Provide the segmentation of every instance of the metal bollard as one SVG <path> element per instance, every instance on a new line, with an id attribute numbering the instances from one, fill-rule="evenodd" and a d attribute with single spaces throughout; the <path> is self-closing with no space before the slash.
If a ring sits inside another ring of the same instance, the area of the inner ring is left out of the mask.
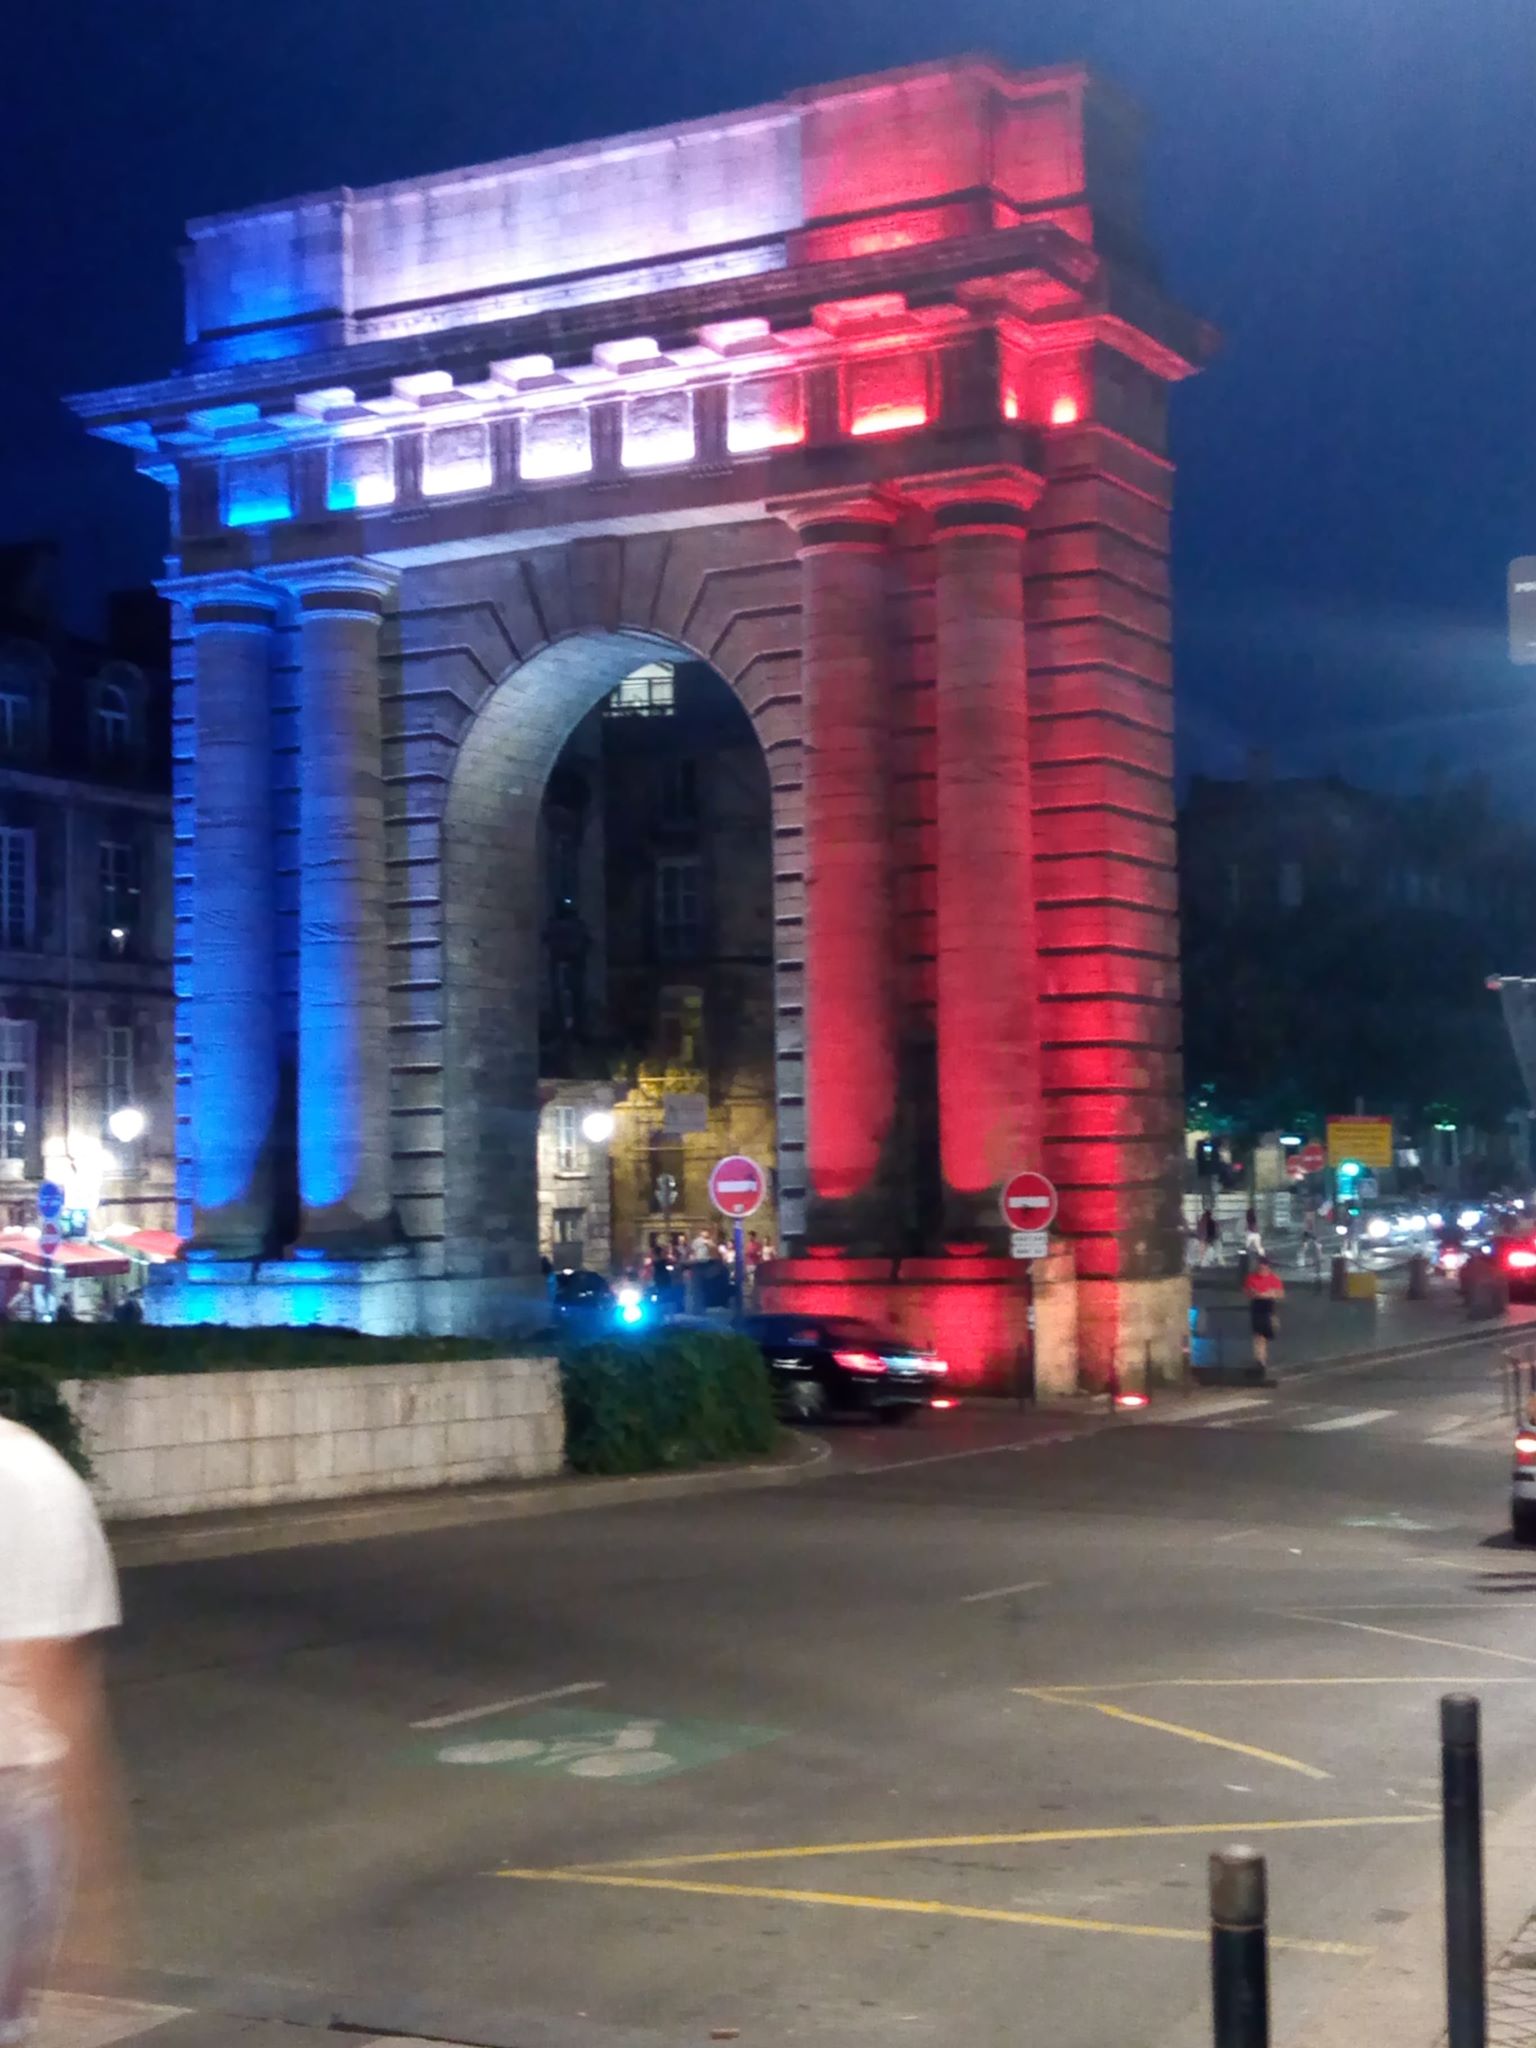
<path id="1" fill-rule="evenodd" d="M 1440 1699 L 1448 2048 L 1486 2048 L 1486 1998 L 1479 1703 L 1476 1697 L 1452 1693 Z"/>
<path id="2" fill-rule="evenodd" d="M 1407 1296 L 1409 1300 L 1421 1301 L 1429 1298 L 1429 1263 L 1422 1254 L 1414 1254 L 1407 1263 Z"/>
<path id="3" fill-rule="evenodd" d="M 1214 2048 L 1269 2048 L 1269 2026 L 1267 1955 L 1267 1891 L 1265 1859 L 1245 1846 L 1211 1855 L 1209 1869 L 1213 2030 Z"/>

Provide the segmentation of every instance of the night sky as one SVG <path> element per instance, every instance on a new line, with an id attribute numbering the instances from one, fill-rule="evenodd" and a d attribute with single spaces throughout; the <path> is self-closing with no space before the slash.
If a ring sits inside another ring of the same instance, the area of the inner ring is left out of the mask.
<path id="1" fill-rule="evenodd" d="M 1224 330 L 1219 361 L 1176 395 L 1179 502 L 1175 582 L 1183 769 L 1238 772 L 1249 746 L 1267 746 L 1279 772 L 1326 772 L 1414 787 L 1429 765 L 1486 772 L 1516 802 L 1536 769 L 1536 672 L 1506 665 L 1503 581 L 1511 554 L 1536 551 L 1536 0 L 840 0 L 539 0 L 37 0 L 14 13 L 0 45 L 0 538 L 62 535 L 74 599 L 156 574 L 164 534 L 161 492 L 133 478 L 127 455 L 87 441 L 58 404 L 59 394 L 165 373 L 180 359 L 180 229 L 185 218 L 339 184 L 363 185 L 747 105 L 801 85 L 977 48 L 1025 66 L 1084 56 L 1140 99 L 1153 119 L 1148 184 L 1150 228 L 1174 291 Z"/>

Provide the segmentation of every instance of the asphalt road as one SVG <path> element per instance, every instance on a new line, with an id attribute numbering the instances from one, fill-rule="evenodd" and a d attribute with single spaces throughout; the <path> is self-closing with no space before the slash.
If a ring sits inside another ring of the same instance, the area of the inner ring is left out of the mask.
<path id="1" fill-rule="evenodd" d="M 821 1473 L 788 1488 L 133 1570 L 112 1683 L 137 1814 L 149 1964 L 168 1993 L 508 2047 L 700 2041 L 723 2029 L 768 2048 L 803 2042 L 1182 2048 L 1206 2033 L 1205 1860 L 1212 1847 L 1247 1837 L 1271 1856 L 1277 2039 L 1295 2039 L 1417 1900 L 1437 1866 L 1435 1698 L 1454 1686 L 1484 1696 L 1490 1809 L 1509 1804 L 1535 1781 L 1536 1563 L 1505 1539 L 1508 1449 L 1489 1349 L 1159 1407 L 1147 1418 L 1062 1431 L 966 1411 L 901 1432 L 837 1431 Z"/>

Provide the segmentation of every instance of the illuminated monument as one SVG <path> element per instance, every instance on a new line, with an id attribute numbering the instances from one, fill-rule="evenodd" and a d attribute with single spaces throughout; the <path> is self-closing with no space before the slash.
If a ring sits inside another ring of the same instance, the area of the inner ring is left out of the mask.
<path id="1" fill-rule="evenodd" d="M 159 1306 L 171 1318 L 340 1320 L 380 1329 L 499 1327 L 536 1298 L 537 914 L 534 833 L 544 779 L 574 722 L 642 661 L 699 655 L 726 677 L 756 724 L 774 784 L 779 1196 L 788 1247 L 778 1297 L 901 1318 L 945 1347 L 967 1378 L 1010 1364 L 1027 1300 L 996 1206 L 1004 1178 L 1041 1165 L 1061 1187 L 1060 1249 L 1037 1275 L 1044 1367 L 1060 1377 L 1074 1319 L 1086 1379 L 1177 1361 L 1186 1299 L 1176 1233 L 1181 1117 L 1169 666 L 1167 387 L 1199 364 L 1207 332 L 1164 297 L 1138 230 L 1136 117 L 1078 69 L 1018 73 L 974 59 L 853 81 L 728 116 L 373 189 L 327 192 L 193 224 L 187 262 L 189 362 L 176 378 L 77 401 L 92 430 L 121 442 L 172 492 L 177 649 L 182 1204 L 193 1251 Z"/>

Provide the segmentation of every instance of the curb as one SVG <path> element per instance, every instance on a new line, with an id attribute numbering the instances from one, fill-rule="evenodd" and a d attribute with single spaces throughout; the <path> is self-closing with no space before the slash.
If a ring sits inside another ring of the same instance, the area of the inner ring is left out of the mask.
<path id="1" fill-rule="evenodd" d="M 792 1436 L 784 1453 L 771 1462 L 619 1478 L 579 1478 L 494 1489 L 456 1489 L 428 1494 L 300 1504 L 257 1510 L 255 1518 L 199 1520 L 197 1525 L 115 1523 L 106 1532 L 120 1569 L 324 1545 L 543 1516 L 792 1485 L 817 1473 L 831 1458 L 829 1445 Z"/>

